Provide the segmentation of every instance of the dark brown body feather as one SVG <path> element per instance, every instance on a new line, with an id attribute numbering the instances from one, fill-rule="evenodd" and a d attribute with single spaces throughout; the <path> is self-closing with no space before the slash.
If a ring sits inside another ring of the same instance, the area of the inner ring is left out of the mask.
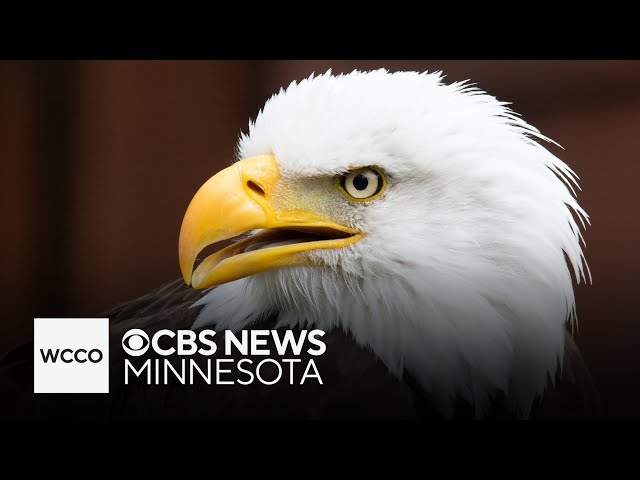
<path id="1" fill-rule="evenodd" d="M 102 315 L 110 318 L 111 327 L 110 394 L 33 394 L 33 343 L 26 344 L 7 354 L 0 362 L 0 418 L 209 418 L 213 419 L 290 418 L 321 419 L 336 418 L 435 419 L 442 417 L 429 401 L 429 396 L 408 376 L 400 380 L 391 375 L 373 353 L 358 345 L 348 333 L 338 330 L 328 331 L 322 339 L 327 345 L 327 352 L 317 358 L 303 353 L 293 385 L 284 380 L 269 386 L 255 381 L 248 386 L 198 383 L 184 385 L 174 382 L 167 385 L 147 385 L 143 379 L 134 377 L 128 386 L 124 384 L 124 350 L 119 346 L 124 333 L 131 328 L 141 328 L 152 334 L 163 328 L 174 330 L 190 328 L 199 310 L 191 306 L 201 294 L 178 280 L 135 300 L 125 303 Z M 571 336 L 566 334 L 564 367 L 552 386 L 550 377 L 543 399 L 535 402 L 531 418 L 593 418 L 601 416 L 600 404 L 588 370 Z M 314 359 L 323 381 L 322 386 L 313 377 L 299 386 L 302 371 L 310 358 Z M 497 396 L 486 418 L 512 418 L 501 399 Z M 460 400 L 456 406 L 454 418 L 474 418 L 473 410 Z M 275 318 L 268 318 L 251 328 L 273 329 Z M 220 353 L 223 334 L 215 337 Z M 265 369 L 265 376 L 272 378 L 276 375 Z M 205 358 L 197 355 L 192 358 L 200 362 Z M 288 380 L 288 369 L 284 369 L 283 376 Z M 227 379 L 238 378 L 231 373 Z M 255 364 L 264 357 L 254 358 Z"/>

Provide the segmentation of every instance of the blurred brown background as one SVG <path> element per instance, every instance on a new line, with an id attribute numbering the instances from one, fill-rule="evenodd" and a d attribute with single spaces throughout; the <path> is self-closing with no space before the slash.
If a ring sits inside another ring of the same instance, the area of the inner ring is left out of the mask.
<path id="1" fill-rule="evenodd" d="M 232 161 L 237 137 L 270 94 L 297 79 L 332 68 L 334 72 L 385 67 L 391 70 L 444 70 L 448 81 L 469 79 L 500 99 L 513 102 L 513 108 L 566 149 L 550 148 L 581 176 L 580 202 L 591 216 L 593 226 L 586 231 L 587 256 L 593 275 L 593 285 L 576 287 L 579 324 L 578 342 L 602 394 L 609 415 L 621 417 L 640 416 L 640 332 L 636 303 L 640 254 L 637 248 L 640 164 L 640 61 L 343 61 L 148 61 L 0 62 L 0 204 L 3 228 L 0 238 L 1 280 L 0 354 L 32 335 L 32 318 L 38 316 L 91 316 L 180 276 L 177 258 L 177 242 L 182 216 L 193 194 L 206 179 Z"/>

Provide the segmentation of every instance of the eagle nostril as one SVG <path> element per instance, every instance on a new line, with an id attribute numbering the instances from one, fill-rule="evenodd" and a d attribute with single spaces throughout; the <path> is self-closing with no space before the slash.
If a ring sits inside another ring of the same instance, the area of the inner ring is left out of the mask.
<path id="1" fill-rule="evenodd" d="M 251 191 L 260 196 L 264 197 L 265 193 L 264 189 L 254 182 L 250 180 L 246 182 L 246 184 L 247 188 Z"/>

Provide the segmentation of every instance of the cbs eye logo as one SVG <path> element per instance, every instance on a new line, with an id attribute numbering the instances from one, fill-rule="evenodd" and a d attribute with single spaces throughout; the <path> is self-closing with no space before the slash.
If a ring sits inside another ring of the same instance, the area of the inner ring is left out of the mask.
<path id="1" fill-rule="evenodd" d="M 141 356 L 148 350 L 150 342 L 148 335 L 141 329 L 131 329 L 122 337 L 122 347 L 128 355 L 135 356 Z"/>

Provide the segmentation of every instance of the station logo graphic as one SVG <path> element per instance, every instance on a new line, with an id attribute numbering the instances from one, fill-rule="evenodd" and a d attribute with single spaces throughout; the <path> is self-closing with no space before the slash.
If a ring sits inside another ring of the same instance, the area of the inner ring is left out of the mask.
<path id="1" fill-rule="evenodd" d="M 34 318 L 34 393 L 109 393 L 109 323 L 107 318 Z"/>

